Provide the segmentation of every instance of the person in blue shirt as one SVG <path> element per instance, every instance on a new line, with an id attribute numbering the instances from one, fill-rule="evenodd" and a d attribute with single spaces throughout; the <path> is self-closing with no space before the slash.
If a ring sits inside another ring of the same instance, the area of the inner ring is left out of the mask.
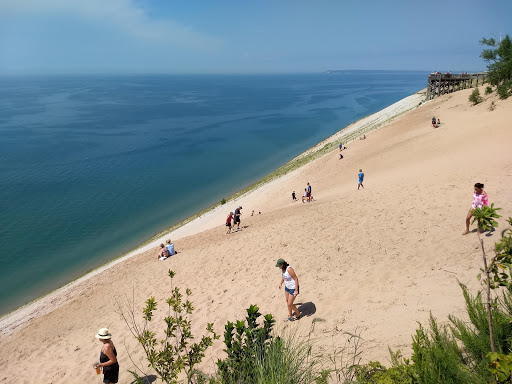
<path id="1" fill-rule="evenodd" d="M 360 187 L 363 187 L 364 190 L 363 182 L 364 176 L 364 174 L 361 168 L 359 171 L 358 177 L 359 177 L 358 187 L 358 191 Z"/>
<path id="2" fill-rule="evenodd" d="M 176 253 L 174 245 L 169 238 L 166 242 L 166 249 L 168 250 L 169 254 L 168 256 L 174 256 Z"/>

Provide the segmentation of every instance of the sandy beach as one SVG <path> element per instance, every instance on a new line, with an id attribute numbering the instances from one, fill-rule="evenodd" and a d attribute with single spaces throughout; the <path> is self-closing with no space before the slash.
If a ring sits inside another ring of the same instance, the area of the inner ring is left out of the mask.
<path id="1" fill-rule="evenodd" d="M 493 95 L 477 106 L 471 106 L 468 100 L 470 89 L 441 97 L 417 107 L 424 95 L 417 94 L 347 128 L 327 140 L 349 142 L 341 160 L 337 148 L 306 165 L 208 213 L 165 237 L 172 237 L 179 254 L 163 262 L 156 259 L 158 240 L 74 283 L 1 319 L 0 326 L 0 383 L 10 383 L 14 377 L 20 383 L 90 383 L 98 380 L 91 364 L 97 360 L 101 346 L 94 337 L 99 328 L 107 327 L 111 330 L 121 366 L 120 383 L 130 383 L 133 364 L 128 355 L 136 362 L 142 362 L 142 352 L 118 313 L 117 303 L 130 299 L 140 309 L 148 297 L 153 296 L 162 304 L 170 294 L 168 269 L 177 271 L 176 284 L 193 290 L 192 300 L 196 309 L 192 317 L 194 335 L 201 336 L 207 323 L 213 322 L 216 331 L 222 334 L 226 322 L 243 318 L 249 304 L 258 304 L 262 313 L 273 313 L 279 327 L 297 327 L 302 334 L 308 333 L 315 320 L 313 335 L 317 349 L 332 354 L 333 344 L 342 346 L 347 332 L 359 331 L 364 340 L 364 360 L 388 361 L 388 346 L 409 356 L 411 339 L 418 322 L 426 322 L 430 312 L 444 324 L 449 314 L 464 316 L 464 304 L 458 280 L 477 290 L 481 257 L 475 233 L 463 236 L 464 220 L 471 203 L 473 183 L 483 182 L 491 202 L 501 208 L 500 230 L 506 226 L 505 220 L 512 215 L 512 154 L 509 147 L 511 141 L 512 100 L 499 100 Z M 282 291 L 277 288 L 281 276 L 274 263 L 280 257 L 286 259 L 299 275 L 301 291 L 296 301 L 308 309 L 305 317 L 295 323 L 283 323 L 287 313 Z M 242 231 L 225 235 L 224 217 L 238 205 L 243 205 Z M 213 374 L 215 358 L 222 356 L 223 343 L 219 339 L 208 352 L 201 369 Z M 299 199 L 308 181 L 312 185 L 315 201 L 311 203 L 292 202 L 291 193 L 294 189 Z M 499 236 L 498 230 L 485 237 L 485 245 L 490 249 Z M 364 189 L 357 191 L 357 174 L 360 168 L 365 172 Z M 435 130 L 430 123 L 432 116 L 440 117 L 442 125 Z M 154 321 L 158 325 L 165 314 L 161 310 Z M 360 133 L 366 133 L 367 140 L 356 140 Z M 495 101 L 496 109 L 489 111 L 490 102 Z"/>

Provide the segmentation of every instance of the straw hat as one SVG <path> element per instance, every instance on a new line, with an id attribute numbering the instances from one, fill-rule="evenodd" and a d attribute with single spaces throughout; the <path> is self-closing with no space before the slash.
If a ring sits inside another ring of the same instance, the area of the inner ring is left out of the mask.
<path id="1" fill-rule="evenodd" d="M 101 339 L 111 339 L 111 335 L 112 336 L 107 328 L 103 328 L 99 330 L 97 335 L 95 335 L 96 338 Z"/>

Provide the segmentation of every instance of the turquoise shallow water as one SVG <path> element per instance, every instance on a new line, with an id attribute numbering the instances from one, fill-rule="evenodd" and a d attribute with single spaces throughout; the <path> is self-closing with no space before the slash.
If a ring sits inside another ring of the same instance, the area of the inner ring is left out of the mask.
<path id="1" fill-rule="evenodd" d="M 354 71 L 334 74 L 226 76 L 98 76 L 0 77 L 0 313 L 5 313 L 59 286 L 131 249 L 156 233 L 259 179 L 305 150 L 353 121 L 379 110 L 424 87 L 428 74 L 419 72 Z"/>

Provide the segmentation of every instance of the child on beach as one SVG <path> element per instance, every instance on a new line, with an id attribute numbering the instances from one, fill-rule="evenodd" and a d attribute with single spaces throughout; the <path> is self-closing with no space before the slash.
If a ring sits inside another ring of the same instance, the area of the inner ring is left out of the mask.
<path id="1" fill-rule="evenodd" d="M 297 201 L 295 193 L 295 191 L 293 191 L 292 194 L 292 200 L 293 202 Z"/>
<path id="2" fill-rule="evenodd" d="M 275 266 L 281 269 L 282 278 L 279 287 L 280 290 L 284 281 L 285 284 L 285 299 L 287 304 L 288 310 L 288 321 L 294 321 L 300 319 L 301 315 L 298 309 L 294 303 L 295 299 L 299 293 L 299 281 L 297 276 L 293 269 L 289 265 L 284 259 L 279 258 Z M 295 317 L 293 317 L 293 312 L 295 312 Z"/>
<path id="3" fill-rule="evenodd" d="M 466 218 L 466 229 L 463 235 L 465 235 L 469 233 L 470 220 L 473 215 L 474 210 L 477 208 L 481 208 L 484 206 L 489 206 L 488 196 L 484 190 L 484 184 L 480 183 L 476 183 L 474 186 L 474 191 L 473 198 L 472 207 L 469 211 Z M 480 231 L 480 228 L 477 229 Z"/>
<path id="4" fill-rule="evenodd" d="M 231 222 L 233 217 L 233 212 L 230 212 L 226 220 L 226 227 L 228 227 L 227 232 L 227 234 L 230 234 L 231 232 L 232 226 Z"/>
<path id="5" fill-rule="evenodd" d="M 358 191 L 360 187 L 363 187 L 364 190 L 363 182 L 364 176 L 364 172 L 363 174 L 362 169 L 359 170 L 358 179 L 359 177 L 358 184 Z"/>

